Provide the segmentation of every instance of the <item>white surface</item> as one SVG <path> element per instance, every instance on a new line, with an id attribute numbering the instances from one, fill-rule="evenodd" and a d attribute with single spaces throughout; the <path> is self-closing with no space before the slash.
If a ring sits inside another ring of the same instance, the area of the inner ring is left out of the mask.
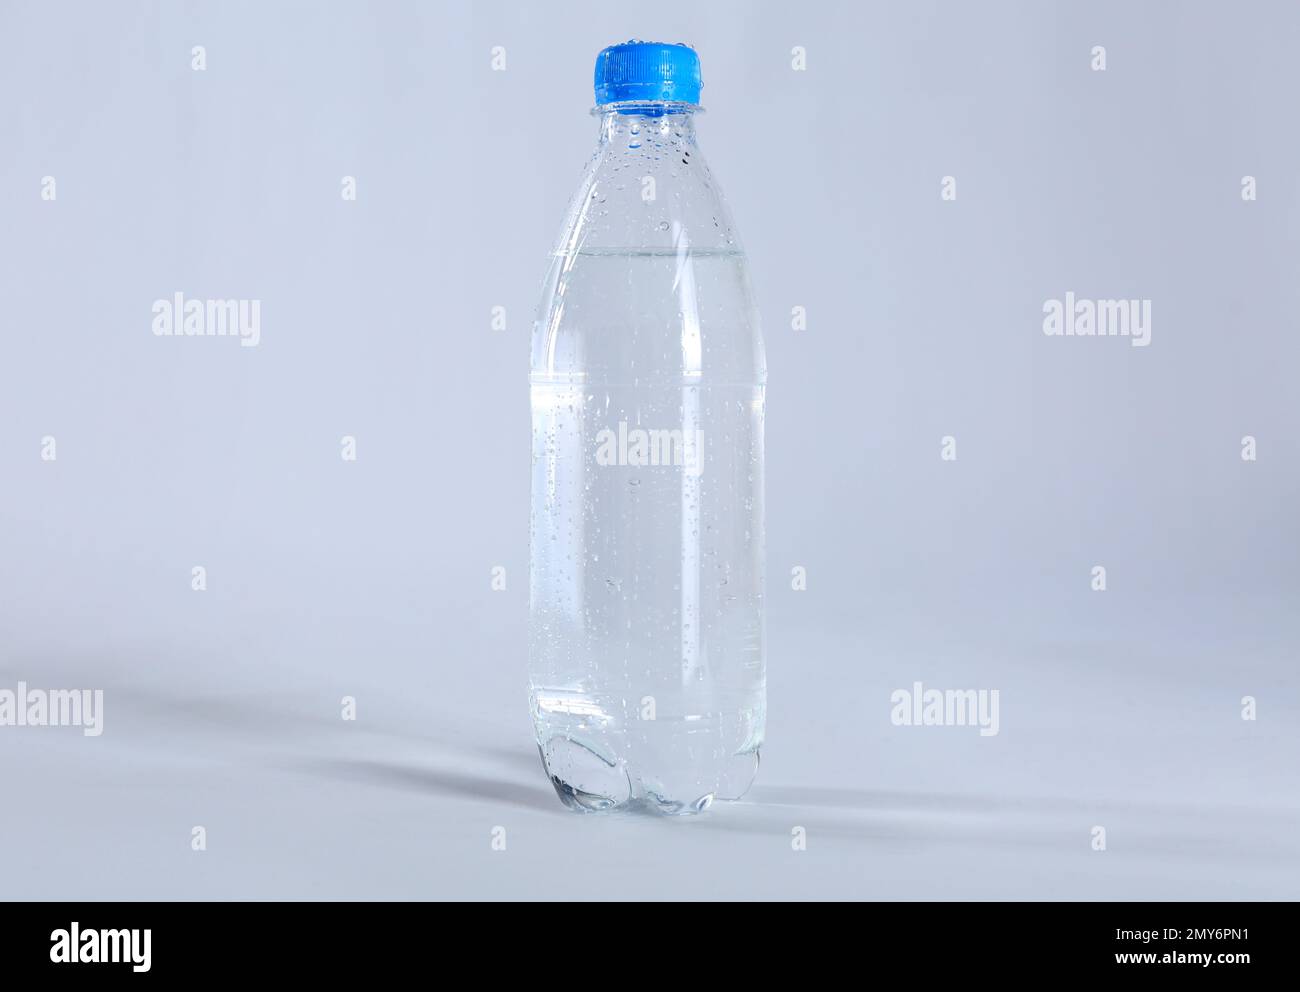
<path id="1" fill-rule="evenodd" d="M 160 678 L 146 691 L 123 669 L 107 685 L 105 734 L 92 740 L 69 728 L 0 731 L 7 803 L 2 842 L 12 854 L 0 893 L 6 898 L 536 898 L 1227 899 L 1300 897 L 1300 811 L 1297 806 L 1295 711 L 1266 711 L 1256 723 L 1241 722 L 1232 690 L 1132 680 L 1117 697 L 1110 662 L 1027 654 L 994 665 L 1003 700 L 999 736 L 980 739 L 973 728 L 895 728 L 888 720 L 888 692 L 902 653 L 870 638 L 854 641 L 773 624 L 772 721 L 763 770 L 748 800 L 692 818 L 579 815 L 564 811 L 545 780 L 530 739 L 519 661 L 471 665 L 458 683 L 411 676 L 419 657 L 372 656 L 364 678 L 344 679 L 326 667 L 343 655 L 318 654 L 315 675 L 305 665 L 232 669 L 218 687 Z M 504 644 L 485 622 L 477 640 L 460 643 L 457 658 L 491 658 Z M 861 657 L 862 678 L 826 682 L 833 657 Z M 941 659 L 924 663 L 927 678 L 964 684 Z M 1066 662 L 1075 674 L 1066 692 L 1040 690 Z M 86 673 L 72 663 L 58 666 L 59 684 L 82 685 Z M 358 721 L 343 722 L 337 701 L 346 693 L 358 697 Z M 189 849 L 194 825 L 207 828 L 207 851 Z M 1091 850 L 1092 826 L 1107 828 L 1107 851 Z M 791 829 L 806 828 L 807 851 L 792 850 Z M 505 827 L 506 850 L 491 849 L 495 827 Z M 1130 669 L 1145 659 L 1106 651 Z M 1201 662 L 1191 654 L 1180 666 L 1186 679 Z M 375 616 L 376 629 L 390 629 L 400 618 Z M 476 696 L 478 712 L 457 705 Z"/>

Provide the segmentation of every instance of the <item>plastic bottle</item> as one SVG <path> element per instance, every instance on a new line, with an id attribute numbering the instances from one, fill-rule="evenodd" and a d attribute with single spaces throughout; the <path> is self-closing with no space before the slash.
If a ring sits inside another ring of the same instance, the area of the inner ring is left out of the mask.
<path id="1" fill-rule="evenodd" d="M 701 85 L 699 58 L 688 46 L 635 42 L 605 48 L 597 57 L 595 81 L 599 142 L 554 249 L 531 344 L 532 486 L 530 596 L 530 705 L 544 767 L 563 802 L 581 811 L 642 807 L 667 813 L 699 812 L 716 800 L 739 798 L 754 779 L 765 725 L 764 572 L 764 350 L 744 255 L 721 192 L 699 150 L 695 128 Z"/>

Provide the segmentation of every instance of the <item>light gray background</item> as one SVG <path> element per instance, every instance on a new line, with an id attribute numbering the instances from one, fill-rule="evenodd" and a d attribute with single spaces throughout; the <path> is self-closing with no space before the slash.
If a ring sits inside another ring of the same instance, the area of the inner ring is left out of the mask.
<path id="1" fill-rule="evenodd" d="M 1300 145 L 1294 123 L 1300 12 L 1293 4 L 689 3 L 4 3 L 0 34 L 0 686 L 105 688 L 105 734 L 89 740 L 73 729 L 0 728 L 0 896 L 11 898 L 465 897 L 1300 898 L 1298 408 Z M 632 37 L 690 41 L 701 53 L 705 82 L 701 142 L 745 236 L 768 342 L 769 741 L 750 801 L 688 821 L 573 816 L 560 808 L 537 764 L 526 709 L 528 334 L 548 248 L 595 140 L 589 73 L 599 48 Z M 1041 305 L 1067 292 L 1153 299 L 1153 343 L 1044 337 Z M 177 293 L 262 300 L 262 345 L 151 334 L 151 301 Z M 938 688 L 999 688 L 1002 732 L 891 726 L 889 692 L 918 680 Z M 40 461 L 41 436 L 57 437 L 58 462 Z M 958 461 L 939 460 L 941 436 L 957 437 Z M 1258 462 L 1239 458 L 1244 434 L 1258 437 Z M 190 590 L 193 565 L 208 568 L 208 592 Z M 1108 568 L 1107 592 L 1090 590 L 1092 565 Z M 340 460 L 342 435 L 357 437 L 358 461 Z M 1106 46 L 1108 70 L 1090 71 L 1091 46 Z M 789 329 L 793 305 L 808 308 L 808 331 Z M 808 568 L 807 592 L 789 589 L 792 566 Z M 192 826 L 207 827 L 208 851 L 190 851 Z M 1257 177 L 1259 201 L 1242 202 L 1242 176 Z M 340 720 L 342 696 L 356 696 L 359 720 Z M 944 175 L 957 177 L 958 201 L 940 201 Z M 357 177 L 358 201 L 340 199 L 342 176 Z M 1259 720 L 1241 720 L 1242 696 L 1257 697 Z M 508 71 L 490 71 L 492 47 L 506 47 Z M 44 175 L 57 178 L 58 201 L 39 199 Z M 206 46 L 207 71 L 190 70 L 192 46 Z M 489 328 L 494 305 L 507 307 L 508 330 Z M 1092 826 L 1106 826 L 1108 850 L 1091 850 Z M 807 48 L 807 71 L 791 71 L 793 46 Z M 791 850 L 792 827 L 807 828 L 807 851 Z"/>

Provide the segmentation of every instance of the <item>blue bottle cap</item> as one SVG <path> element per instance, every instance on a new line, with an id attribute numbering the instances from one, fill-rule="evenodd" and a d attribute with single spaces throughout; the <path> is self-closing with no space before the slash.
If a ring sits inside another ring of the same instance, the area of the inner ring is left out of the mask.
<path id="1" fill-rule="evenodd" d="M 594 77 L 596 104 L 602 104 L 630 101 L 698 103 L 702 86 L 700 63 L 696 51 L 684 44 L 633 41 L 608 47 L 599 53 L 596 61 Z"/>

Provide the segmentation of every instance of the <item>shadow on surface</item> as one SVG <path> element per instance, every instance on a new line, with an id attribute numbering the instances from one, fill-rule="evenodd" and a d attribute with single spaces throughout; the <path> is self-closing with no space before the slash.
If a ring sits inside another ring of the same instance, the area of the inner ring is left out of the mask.
<path id="1" fill-rule="evenodd" d="M 428 793 L 464 799 L 475 799 L 546 812 L 564 812 L 551 789 L 524 785 L 487 776 L 453 772 L 440 769 L 372 760 L 315 759 L 294 764 L 294 768 L 342 782 L 358 783 L 398 789 L 414 793 Z"/>

